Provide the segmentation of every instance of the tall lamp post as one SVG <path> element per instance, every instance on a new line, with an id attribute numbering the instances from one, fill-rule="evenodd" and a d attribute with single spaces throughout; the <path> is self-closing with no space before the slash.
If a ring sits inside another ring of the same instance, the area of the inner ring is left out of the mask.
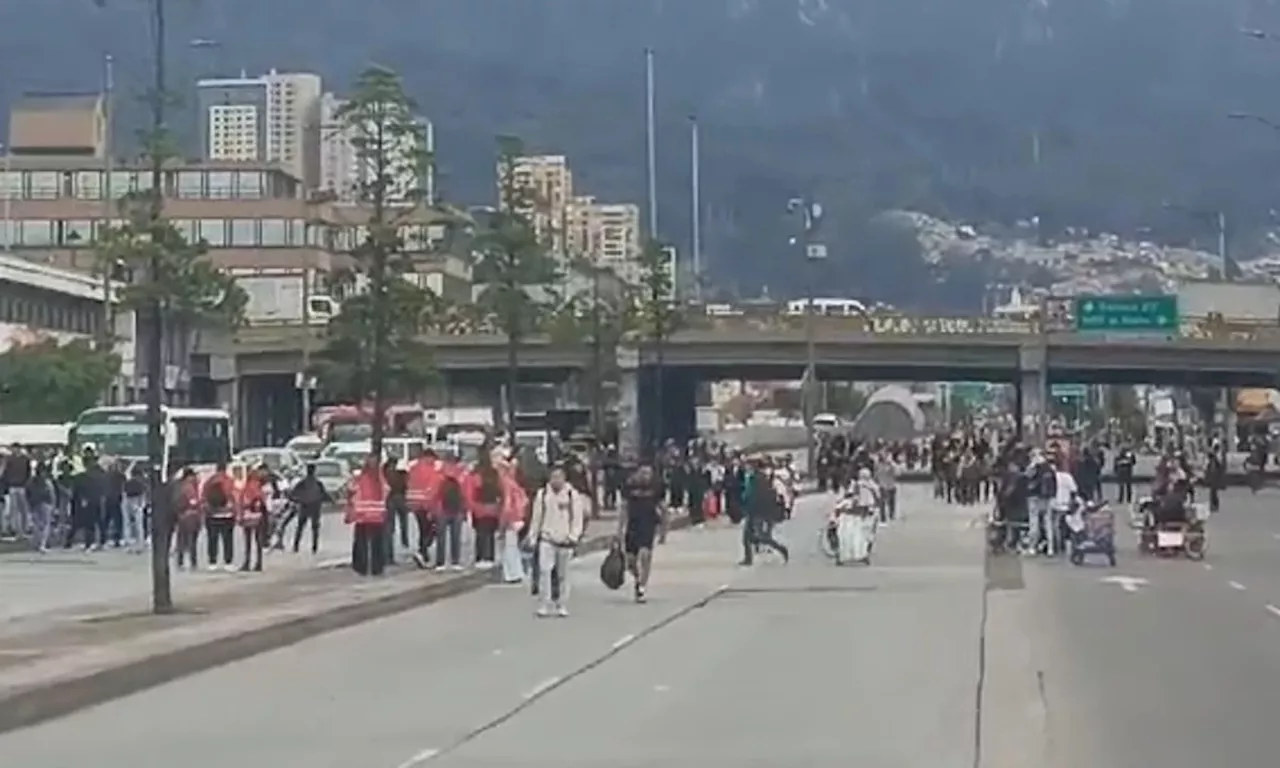
<path id="1" fill-rule="evenodd" d="M 812 477 L 816 467 L 816 445 L 814 387 L 817 378 L 816 361 L 816 338 L 814 290 L 814 265 L 827 257 L 826 245 L 816 241 L 816 232 L 822 219 L 823 209 L 820 203 L 807 197 L 795 197 L 788 200 L 787 212 L 797 218 L 799 223 L 799 233 L 790 241 L 801 249 L 805 262 L 806 303 L 805 320 L 806 365 L 802 383 L 802 401 L 806 435 L 807 454 L 806 459 L 807 471 Z"/>

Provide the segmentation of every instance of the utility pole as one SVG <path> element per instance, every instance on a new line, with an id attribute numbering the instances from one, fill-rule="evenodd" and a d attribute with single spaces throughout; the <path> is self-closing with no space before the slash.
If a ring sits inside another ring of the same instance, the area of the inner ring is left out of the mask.
<path id="1" fill-rule="evenodd" d="M 116 218 L 112 179 L 114 163 L 113 155 L 114 85 L 113 56 L 107 53 L 103 60 L 104 116 L 104 154 L 102 194 L 105 221 L 109 224 Z M 115 345 L 115 308 L 112 293 L 112 283 L 117 264 L 113 257 L 109 262 L 98 265 L 102 271 L 103 309 L 101 341 L 103 351 L 111 351 Z M 116 404 L 120 377 L 118 371 L 108 388 L 106 400 L 111 404 Z"/>
<path id="2" fill-rule="evenodd" d="M 310 310 L 311 269 L 308 261 L 304 265 L 302 275 L 301 301 L 302 347 L 302 363 L 297 378 L 301 399 L 301 433 L 309 432 L 310 418 L 312 407 L 312 380 L 310 374 L 312 337 Z"/>
<path id="3" fill-rule="evenodd" d="M 658 222 L 656 174 L 655 81 L 654 52 L 653 48 L 645 48 L 646 100 L 646 144 L 648 208 L 648 230 L 649 238 L 656 241 L 658 237 Z"/>
<path id="4" fill-rule="evenodd" d="M 691 242 L 693 277 L 693 296 L 696 303 L 702 304 L 702 269 L 700 221 L 701 215 L 700 192 L 700 141 L 698 120 L 696 115 L 691 115 L 690 120 L 691 170 Z"/>
<path id="5" fill-rule="evenodd" d="M 802 382 L 802 395 L 803 411 L 806 433 L 807 473 L 811 476 L 816 472 L 816 443 L 814 386 L 817 380 L 816 357 L 815 280 L 815 264 L 827 257 L 825 244 L 815 242 L 815 234 L 823 214 L 822 205 L 806 197 L 797 197 L 788 201 L 787 211 L 800 217 L 800 227 L 798 235 L 792 239 L 793 244 L 798 245 L 804 260 L 806 292 L 805 327 L 806 365 Z"/>

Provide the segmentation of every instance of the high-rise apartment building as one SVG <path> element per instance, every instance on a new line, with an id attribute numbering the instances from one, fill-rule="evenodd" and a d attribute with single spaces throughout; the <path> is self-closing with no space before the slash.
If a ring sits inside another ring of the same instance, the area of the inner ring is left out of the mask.
<path id="1" fill-rule="evenodd" d="M 539 239 L 548 244 L 554 253 L 563 255 L 566 250 L 565 234 L 569 227 L 570 204 L 573 198 L 573 177 L 565 155 L 530 155 L 516 158 L 513 185 L 523 197 L 516 211 L 529 219 Z M 498 168 L 498 193 L 500 205 L 505 205 L 504 190 L 507 181 L 504 177 L 504 169 Z"/>
<path id="2" fill-rule="evenodd" d="M 341 113 L 346 101 L 326 92 L 322 97 L 320 107 L 319 188 L 333 194 L 338 200 L 347 202 L 356 201 L 373 178 L 375 171 L 361 156 L 357 149 L 358 129 L 341 119 Z M 412 151 L 415 144 L 429 156 L 434 153 L 434 131 L 431 122 L 422 116 L 415 120 L 421 130 L 415 140 L 404 139 L 401 147 L 391 147 L 389 152 L 391 181 L 387 196 L 391 202 L 414 201 L 435 201 L 434 165 Z"/>
<path id="3" fill-rule="evenodd" d="M 319 75 L 307 73 L 279 73 L 273 69 L 263 77 L 267 90 L 266 121 L 267 160 L 279 163 L 288 171 L 300 178 L 308 188 L 314 188 L 318 182 L 319 149 L 318 140 L 319 113 L 322 96 L 322 83 Z"/>
<path id="4" fill-rule="evenodd" d="M 319 179 L 319 126 L 321 95 L 321 77 L 307 73 L 280 73 L 273 70 L 261 77 L 205 79 L 197 82 L 197 99 L 203 156 L 209 160 L 252 161 L 278 163 L 309 187 L 315 186 Z"/>
<path id="5" fill-rule="evenodd" d="M 597 265 L 611 269 L 625 281 L 636 282 L 639 278 L 640 229 L 641 221 L 639 205 L 625 203 L 603 203 L 590 196 L 576 196 L 567 207 L 567 233 L 569 251 L 581 255 Z"/>

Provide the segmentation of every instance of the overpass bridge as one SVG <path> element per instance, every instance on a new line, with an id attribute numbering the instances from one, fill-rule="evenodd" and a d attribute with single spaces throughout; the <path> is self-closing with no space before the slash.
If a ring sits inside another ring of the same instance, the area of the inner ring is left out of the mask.
<path id="1" fill-rule="evenodd" d="M 1037 412 L 1044 406 L 1045 390 L 1052 383 L 1145 383 L 1175 386 L 1274 386 L 1280 378 L 1280 325 L 1230 322 L 1207 318 L 1184 318 L 1176 333 L 1157 335 L 1076 333 L 1058 324 L 983 318 L 878 315 L 866 317 L 815 317 L 813 330 L 817 376 L 820 380 L 985 381 L 1015 384 L 1025 411 Z M 801 378 L 806 364 L 806 318 L 772 314 L 719 317 L 695 315 L 662 346 L 662 377 L 657 374 L 659 351 L 655 344 L 634 338 L 615 351 L 620 377 L 623 421 L 650 425 L 643 433 L 676 436 L 692 433 L 697 383 L 717 379 L 777 380 Z M 452 401 L 460 392 L 491 397 L 505 377 L 506 341 L 500 334 L 442 334 L 423 338 L 433 348 L 442 383 L 442 398 Z M 230 346 L 235 378 L 248 384 L 263 379 L 289 382 L 303 368 L 303 346 L 319 351 L 323 344 L 323 329 L 281 325 L 243 329 Z M 575 381 L 593 365 L 589 344 L 556 343 L 544 337 L 523 341 L 520 354 L 522 383 L 563 383 Z M 655 402 L 660 377 L 663 415 L 647 414 L 644 404 Z"/>

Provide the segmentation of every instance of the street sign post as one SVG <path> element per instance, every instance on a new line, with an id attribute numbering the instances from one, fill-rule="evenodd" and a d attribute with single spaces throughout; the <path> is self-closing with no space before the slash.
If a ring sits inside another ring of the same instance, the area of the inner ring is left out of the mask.
<path id="1" fill-rule="evenodd" d="M 1051 397 L 1067 399 L 1078 398 L 1085 398 L 1088 393 L 1088 387 L 1084 384 L 1053 384 L 1051 387 Z"/>
<path id="2" fill-rule="evenodd" d="M 1154 295 L 1132 296 L 1115 295 L 1111 296 L 1082 296 L 1075 299 L 1075 330 L 1120 333 L 1177 333 L 1179 328 L 1179 315 L 1177 297 L 1172 295 Z"/>

